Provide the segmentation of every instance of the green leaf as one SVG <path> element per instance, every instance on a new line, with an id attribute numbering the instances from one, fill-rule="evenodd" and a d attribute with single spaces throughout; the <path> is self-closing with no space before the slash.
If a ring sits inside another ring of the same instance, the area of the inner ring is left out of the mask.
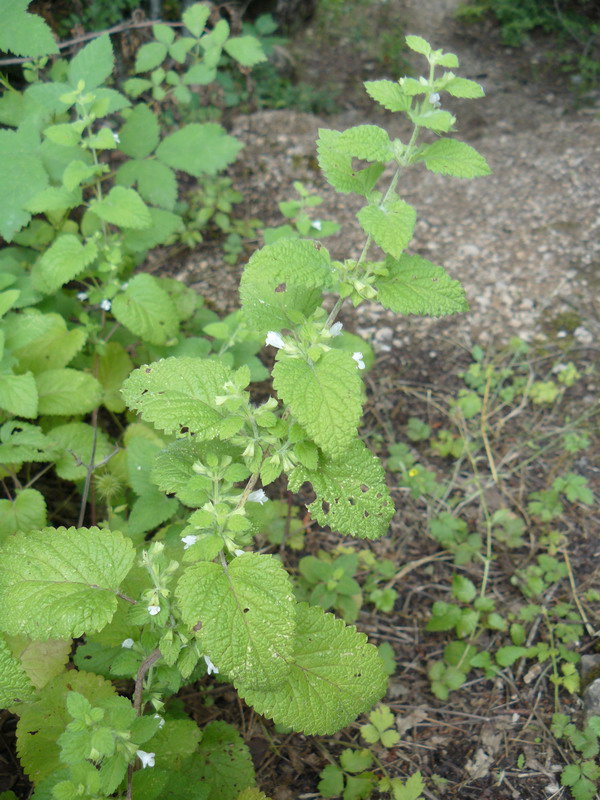
<path id="1" fill-rule="evenodd" d="M 42 18 L 36 14 L 27 13 L 27 7 L 31 0 L 4 0 L 2 11 L 2 24 L 0 28 L 0 50 L 14 53 L 19 56 L 30 57 L 38 57 L 59 52 L 50 28 Z"/>
<path id="2" fill-rule="evenodd" d="M 97 464 L 110 455 L 114 449 L 105 433 L 83 422 L 74 422 L 58 426 L 48 432 L 47 437 L 54 446 L 59 448 L 60 455 L 56 456 L 56 473 L 65 480 L 75 481 L 82 480 L 86 477 L 87 471 L 86 467 L 92 461 L 92 452 L 94 452 L 94 463 Z"/>
<path id="3" fill-rule="evenodd" d="M 344 749 L 340 755 L 340 765 L 345 771 L 355 773 L 361 772 L 370 768 L 373 763 L 373 756 L 368 749 L 358 750 Z"/>
<path id="4" fill-rule="evenodd" d="M 480 98 L 485 96 L 485 93 L 482 87 L 474 81 L 459 77 L 455 77 L 444 85 L 443 89 L 449 92 L 452 96 L 462 98 Z"/>
<path id="5" fill-rule="evenodd" d="M 231 725 L 223 721 L 212 721 L 203 728 L 201 742 L 192 757 L 183 767 L 183 773 L 196 783 L 209 790 L 205 800 L 239 800 L 240 792 L 255 785 L 255 776 L 253 764 L 249 749 L 237 730 Z M 260 800 L 260 794 L 254 800 Z"/>
<path id="6" fill-rule="evenodd" d="M 140 231 L 131 229 L 126 231 L 123 240 L 127 248 L 133 252 L 144 252 L 166 242 L 177 231 L 183 229 L 184 225 L 180 216 L 162 208 L 149 208 L 152 224 L 150 228 Z M 154 162 L 154 166 L 163 167 L 158 162 Z M 142 191 L 142 183 L 139 190 Z"/>
<path id="7" fill-rule="evenodd" d="M 429 43 L 423 38 L 415 35 L 407 35 L 405 39 L 407 46 L 414 51 L 428 57 L 431 52 L 431 47 Z"/>
<path id="8" fill-rule="evenodd" d="M 156 152 L 157 157 L 165 164 L 175 169 L 181 170 L 193 176 L 198 177 L 204 174 L 215 175 L 222 171 L 234 161 L 243 146 L 241 142 L 226 133 L 222 127 L 215 123 L 193 123 L 185 126 L 162 140 Z"/>
<path id="9" fill-rule="evenodd" d="M 48 314 L 30 313 L 26 312 L 11 320 L 11 324 L 8 332 L 7 345 L 19 362 L 19 370 L 23 372 L 30 370 L 35 373 L 43 372 L 48 369 L 59 369 L 66 366 L 77 354 L 85 344 L 86 330 L 82 326 L 68 331 L 64 317 L 60 314 Z"/>
<path id="10" fill-rule="evenodd" d="M 83 245 L 78 237 L 73 234 L 63 234 L 56 239 L 35 264 L 32 271 L 32 278 L 33 286 L 38 290 L 46 294 L 53 294 L 63 285 L 73 279 L 95 260 L 98 253 L 96 245 L 92 240 Z"/>
<path id="11" fill-rule="evenodd" d="M 171 168 L 156 160 L 132 160 L 124 163 L 116 173 L 116 184 L 129 187 L 137 183 L 140 194 L 144 200 L 157 206 L 170 210 L 174 208 L 177 198 L 178 189 L 175 175 Z M 151 229 L 155 226 L 155 221 L 153 217 Z M 154 209 L 150 208 L 151 216 Z"/>
<path id="12" fill-rule="evenodd" d="M 7 311 L 11 309 L 14 304 L 18 299 L 20 295 L 20 291 L 15 289 L 6 291 L 0 293 L 0 317 L 4 316 Z"/>
<path id="13" fill-rule="evenodd" d="M 344 775 L 341 769 L 335 764 L 328 764 L 320 773 L 321 780 L 319 782 L 317 788 L 322 797 L 327 798 L 334 798 L 342 795 L 344 788 Z"/>
<path id="14" fill-rule="evenodd" d="M 378 299 L 383 306 L 397 313 L 433 316 L 442 316 L 467 311 L 468 307 L 463 288 L 459 282 L 450 278 L 444 269 L 417 255 L 403 255 L 397 260 L 387 257 L 384 265 L 388 270 L 388 276 L 377 278 Z"/>
<path id="15" fill-rule="evenodd" d="M 123 228 L 145 229 L 149 227 L 152 221 L 149 210 L 139 195 L 135 190 L 118 186 L 114 186 L 103 200 L 93 200 L 90 204 L 90 210 L 103 220 Z"/>
<path id="16" fill-rule="evenodd" d="M 209 17 L 211 9 L 206 3 L 196 3 L 186 8 L 183 14 L 182 20 L 185 26 L 194 37 L 200 38 L 203 32 Z"/>
<path id="17" fill-rule="evenodd" d="M 455 574 L 452 579 L 452 593 L 455 598 L 461 602 L 468 604 L 475 598 L 477 591 L 473 582 L 464 576 L 459 574 Z"/>
<path id="18" fill-rule="evenodd" d="M 94 89 L 104 83 L 111 74 L 114 66 L 114 57 L 109 35 L 105 34 L 94 39 L 84 47 L 69 61 L 68 74 L 68 79 L 73 88 L 77 88 L 80 81 L 84 82 L 86 91 Z"/>
<path id="19" fill-rule="evenodd" d="M 129 282 L 127 288 L 113 299 L 111 311 L 117 320 L 133 333 L 151 344 L 162 345 L 174 337 L 177 333 L 179 325 L 179 320 L 175 306 L 169 295 L 161 287 L 156 278 L 145 273 L 141 273 L 134 276 Z"/>
<path id="20" fill-rule="evenodd" d="M 134 159 L 143 159 L 150 155 L 159 143 L 159 126 L 155 115 L 146 104 L 140 103 L 133 109 L 119 133 L 120 142 L 119 149 L 124 153 Z"/>
<path id="21" fill-rule="evenodd" d="M 259 40 L 252 36 L 241 36 L 231 38 L 226 41 L 224 45 L 224 50 L 236 61 L 244 67 L 252 67 L 261 62 L 268 61 Z"/>
<path id="22" fill-rule="evenodd" d="M 12 636 L 7 639 L 13 653 L 20 661 L 28 677 L 37 689 L 41 689 L 57 676 L 64 672 L 65 666 L 69 660 L 72 644 L 71 639 L 61 640 L 53 639 L 45 642 L 33 641 L 24 636 Z"/>
<path id="23" fill-rule="evenodd" d="M 165 44 L 169 45 L 173 42 L 175 37 L 175 33 L 173 29 L 167 25 L 163 24 L 154 24 L 152 27 L 152 31 L 153 35 L 156 40 Z"/>
<path id="24" fill-rule="evenodd" d="M 422 776 L 420 772 L 417 772 L 412 775 L 404 782 L 397 778 L 392 778 L 392 788 L 394 800 L 422 800 L 422 794 L 426 788 Z"/>
<path id="25" fill-rule="evenodd" d="M 385 482 L 385 474 L 380 462 L 361 441 L 353 441 L 338 459 L 322 458 L 318 467 L 313 470 L 298 465 L 289 476 L 289 489 L 295 493 L 306 480 L 312 484 L 316 498 L 308 507 L 312 517 L 322 525 L 328 525 L 333 531 L 357 537 L 374 539 L 386 534 L 395 510 Z"/>
<path id="26" fill-rule="evenodd" d="M 224 383 L 231 378 L 230 370 L 221 362 L 214 360 L 184 357 L 162 360 L 135 370 L 125 382 L 122 391 L 127 406 L 139 412 L 144 420 L 153 424 L 160 430 L 170 434 L 195 434 L 200 440 L 213 438 L 218 434 L 214 427 L 221 421 L 222 413 L 216 405 L 216 396 L 222 394 Z"/>
<path id="27" fill-rule="evenodd" d="M 48 185 L 48 176 L 40 156 L 34 153 L 38 143 L 33 136 L 26 135 L 19 131 L 0 130 L 0 173 L 2 177 L 2 191 L 0 195 L 0 235 L 8 242 L 12 241 L 15 234 L 30 221 L 31 215 L 23 209 L 25 204 Z M 7 29 L 3 19 L 3 32 Z"/>
<path id="28" fill-rule="evenodd" d="M 0 427 L 0 464 L 13 463 L 25 461 L 46 461 L 51 460 L 52 446 L 39 427 L 18 420 L 10 420 Z"/>
<path id="29" fill-rule="evenodd" d="M 123 382 L 129 375 L 133 369 L 133 363 L 122 345 L 116 342 L 109 342 L 102 346 L 97 363 L 97 376 L 103 390 L 102 399 L 102 404 L 109 410 L 116 413 L 121 413 L 126 409 L 120 390 Z"/>
<path id="30" fill-rule="evenodd" d="M 217 71 L 215 67 L 210 67 L 205 63 L 198 63 L 193 65 L 184 73 L 183 80 L 186 85 L 207 85 L 213 82 L 216 78 Z"/>
<path id="31" fill-rule="evenodd" d="M 407 114 L 414 125 L 426 128 L 432 130 L 437 133 L 442 133 L 449 132 L 457 120 L 451 113 L 441 110 L 430 110 L 419 113 L 416 111 L 408 111 Z"/>
<path id="32" fill-rule="evenodd" d="M 153 70 L 161 64 L 167 55 L 167 46 L 161 42 L 151 42 L 141 46 L 137 52 L 134 71 L 138 73 Z"/>
<path id="33" fill-rule="evenodd" d="M 293 415 L 323 452 L 333 458 L 342 457 L 355 437 L 362 410 L 362 384 L 356 362 L 349 354 L 343 351 L 330 350 L 322 355 L 318 362 L 310 363 L 301 358 L 293 358 L 279 354 L 279 359 L 273 369 L 273 385 L 279 396 L 290 408 Z"/>
<path id="34" fill-rule="evenodd" d="M 332 272 L 329 255 L 326 249 L 308 240 L 293 240 L 285 239 L 264 247 L 253 254 L 244 271 L 240 284 L 240 293 L 243 313 L 251 329 L 261 333 L 271 330 L 279 331 L 288 327 L 295 327 L 289 313 L 294 311 L 308 317 L 322 302 L 322 290 L 330 285 Z"/>
<path id="35" fill-rule="evenodd" d="M 110 622 L 117 608 L 116 594 L 134 562 L 135 552 L 131 542 L 118 532 L 93 528 L 63 528 L 48 528 L 26 534 L 17 534 L 3 544 L 1 552 L 3 567 L 0 577 L 0 597 L 4 611 L 0 626 L 10 634 L 23 633 L 35 639 L 77 637 L 100 630 Z"/>
<path id="36" fill-rule="evenodd" d="M 336 139 L 335 146 L 339 151 L 352 157 L 369 161 L 377 161 L 386 162 L 394 155 L 388 133 L 377 125 L 358 125 L 345 130 Z"/>
<path id="37" fill-rule="evenodd" d="M 382 206 L 376 205 L 368 205 L 359 210 L 357 217 L 364 231 L 373 238 L 376 243 L 387 253 L 398 258 L 411 240 L 416 219 L 416 210 L 398 197 Z"/>
<path id="38" fill-rule="evenodd" d="M 206 463 L 206 459 L 209 454 L 213 454 L 219 457 L 228 456 L 235 457 L 239 452 L 234 446 L 214 440 L 209 443 L 200 441 L 194 436 L 172 442 L 157 455 L 154 461 L 152 471 L 152 481 L 156 483 L 160 490 L 168 494 L 175 494 L 184 504 L 194 507 L 198 507 L 202 505 L 209 499 L 204 479 L 193 470 L 194 462 Z"/>
<path id="39" fill-rule="evenodd" d="M 19 659 L 14 657 L 4 638 L 0 635 L 0 707 L 7 708 L 22 702 L 27 703 L 33 701 L 35 694 L 35 689 L 27 675 Z"/>
<path id="40" fill-rule="evenodd" d="M 428 169 L 433 172 L 463 178 L 471 178 L 491 174 L 491 170 L 485 158 L 471 146 L 453 139 L 442 138 L 427 146 L 421 157 Z"/>
<path id="41" fill-rule="evenodd" d="M 39 491 L 29 488 L 17 492 L 15 499 L 0 499 L 0 541 L 18 531 L 27 532 L 33 529 L 43 527 L 46 523 L 46 504 L 43 496 Z"/>
<path id="42" fill-rule="evenodd" d="M 56 678 L 39 692 L 37 701 L 20 709 L 20 717 L 17 727 L 17 751 L 23 768 L 32 781 L 36 783 L 64 767 L 60 760 L 60 749 L 57 741 L 71 719 L 66 707 L 66 696 L 71 691 L 76 691 L 82 694 L 95 705 L 99 702 L 116 696 L 116 691 L 109 682 L 98 676 L 83 671 L 69 670 Z"/>
<path id="43" fill-rule="evenodd" d="M 138 78 L 130 78 L 124 82 L 123 87 L 124 91 L 135 99 L 147 90 L 152 88 L 152 83 L 150 80 Z"/>
<path id="44" fill-rule="evenodd" d="M 236 685 L 248 689 L 265 689 L 278 686 L 288 671 L 294 643 L 295 603 L 289 576 L 279 561 L 272 556 L 249 553 L 237 557 L 228 565 L 218 563 L 200 562 L 187 569 L 178 583 L 176 595 L 184 622 L 193 627 L 200 621 L 203 625 L 197 635 L 204 650 L 219 669 Z"/>
<path id="45" fill-rule="evenodd" d="M 339 192 L 346 193 L 354 192 L 366 197 L 370 194 L 384 168 L 384 164 L 374 164 L 367 168 L 359 171 L 354 169 L 351 155 L 339 149 L 337 145 L 342 133 L 334 130 L 320 129 L 317 144 L 319 165 L 329 183 Z"/>
<path id="46" fill-rule="evenodd" d="M 167 719 L 164 724 L 146 744 L 144 749 L 151 752 L 155 752 L 156 756 L 157 767 L 168 767 L 179 770 L 182 766 L 196 750 L 202 734 L 197 725 L 190 719 Z M 199 799 L 205 798 L 203 792 Z M 177 795 L 171 799 L 176 800 Z"/>
<path id="47" fill-rule="evenodd" d="M 384 694 L 387 684 L 387 678 L 376 649 L 366 641 L 366 636 L 332 615 L 303 603 L 298 606 L 294 656 L 290 672 L 275 690 L 246 690 L 241 687 L 237 690 L 257 712 L 305 734 L 329 735 L 350 724 L 360 714 L 370 709 Z"/>
<path id="48" fill-rule="evenodd" d="M 506 646 L 498 649 L 496 653 L 496 660 L 499 665 L 503 667 L 512 665 L 519 659 L 527 654 L 529 648 L 518 646 Z"/>
<path id="49" fill-rule="evenodd" d="M 29 372 L 22 375 L 2 374 L 0 381 L 0 408 L 11 414 L 27 418 L 35 418 L 38 414 L 38 399 L 37 388 L 33 374 Z"/>
<path id="50" fill-rule="evenodd" d="M 366 81 L 364 85 L 367 92 L 373 99 L 385 108 L 393 112 L 404 111 L 410 107 L 410 100 L 400 87 L 398 83 L 388 80 L 378 80 L 376 81 Z"/>
<path id="51" fill-rule="evenodd" d="M 69 191 L 63 187 L 50 186 L 43 190 L 28 201 L 25 205 L 26 210 L 34 214 L 44 213 L 50 211 L 66 211 L 72 209 L 81 204 L 82 200 L 81 194 L 77 186 L 75 191 Z"/>
<path id="52" fill-rule="evenodd" d="M 67 416 L 92 412 L 100 403 L 102 395 L 102 387 L 96 378 L 91 375 L 75 369 L 65 368 L 47 370 L 35 376 L 38 394 L 38 414 Z"/>

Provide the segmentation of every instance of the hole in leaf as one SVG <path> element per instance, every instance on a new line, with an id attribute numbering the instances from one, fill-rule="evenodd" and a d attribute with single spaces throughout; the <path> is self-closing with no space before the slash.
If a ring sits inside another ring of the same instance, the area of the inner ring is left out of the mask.
<path id="1" fill-rule="evenodd" d="M 243 609 L 243 613 L 248 613 L 250 609 L 247 607 Z"/>
<path id="2" fill-rule="evenodd" d="M 189 431 L 189 427 L 187 426 L 180 426 L 180 433 L 188 433 Z"/>
<path id="3" fill-rule="evenodd" d="M 324 514 L 328 514 L 330 510 L 330 506 L 328 502 L 324 501 L 323 501 L 321 505 L 322 509 Z"/>
<path id="4" fill-rule="evenodd" d="M 283 282 L 278 285 L 275 289 L 275 293 L 280 293 L 285 292 L 287 287 L 285 282 Z"/>
<path id="5" fill-rule="evenodd" d="M 355 501 L 353 497 L 349 497 L 348 499 L 348 503 L 352 506 L 356 505 L 355 504 Z"/>
<path id="6" fill-rule="evenodd" d="M 363 515 L 366 519 L 367 518 L 370 516 L 368 511 L 365 510 L 363 513 Z"/>
<path id="7" fill-rule="evenodd" d="M 150 374 L 152 371 L 150 367 L 147 367 L 145 370 L 145 372 L 146 374 Z"/>
<path id="8" fill-rule="evenodd" d="M 369 487 L 367 485 L 363 484 L 361 484 L 360 488 L 363 493 L 366 493 L 369 489 Z"/>

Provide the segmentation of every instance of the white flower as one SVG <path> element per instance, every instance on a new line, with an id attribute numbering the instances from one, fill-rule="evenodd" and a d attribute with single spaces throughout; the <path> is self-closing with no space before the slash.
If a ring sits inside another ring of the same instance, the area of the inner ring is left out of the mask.
<path id="1" fill-rule="evenodd" d="M 134 644 L 134 640 L 131 638 L 127 638 L 122 642 L 121 647 L 126 649 L 130 649 L 132 648 Z"/>
<path id="2" fill-rule="evenodd" d="M 189 535 L 182 537 L 182 541 L 184 544 L 184 550 L 186 550 L 194 544 L 195 544 L 198 538 L 196 535 Z"/>
<path id="3" fill-rule="evenodd" d="M 100 308 L 105 311 L 110 311 L 111 309 L 111 301 L 107 299 L 103 299 L 100 303 Z"/>
<path id="4" fill-rule="evenodd" d="M 147 752 L 141 750 L 137 750 L 136 753 L 142 763 L 142 768 L 151 767 L 155 766 L 155 753 Z"/>
<path id="5" fill-rule="evenodd" d="M 262 488 L 252 492 L 251 492 L 247 498 L 249 502 L 255 502 L 261 504 L 261 505 L 267 502 L 269 498 L 266 495 Z"/>
<path id="6" fill-rule="evenodd" d="M 148 613 L 152 616 L 154 616 L 160 613 L 160 606 L 155 605 L 152 605 L 148 606 Z"/>
<path id="7" fill-rule="evenodd" d="M 76 297 L 79 301 L 83 302 L 87 300 L 88 296 L 87 292 L 82 291 L 82 292 L 77 293 Z"/>
<path id="8" fill-rule="evenodd" d="M 279 349 L 284 348 L 285 344 L 283 339 L 279 333 L 274 331 L 268 331 L 266 339 L 265 344 L 273 346 Z"/>
<path id="9" fill-rule="evenodd" d="M 206 665 L 207 671 L 207 675 L 216 674 L 219 672 L 218 668 L 214 665 L 210 658 L 206 655 L 203 655 Z"/>
<path id="10" fill-rule="evenodd" d="M 365 368 L 365 364 L 363 358 L 363 354 L 360 352 L 354 352 L 352 356 L 352 358 L 356 361 L 358 369 L 363 369 Z"/>
<path id="11" fill-rule="evenodd" d="M 159 714 L 154 714 L 153 717 L 159 720 L 159 729 L 163 729 L 161 728 L 164 727 L 165 721 L 164 717 L 163 719 Z"/>
<path id="12" fill-rule="evenodd" d="M 436 92 L 429 95 L 428 101 L 433 107 L 438 108 L 441 106 L 439 93 Z"/>
<path id="13" fill-rule="evenodd" d="M 333 324 L 329 330 L 330 333 L 332 337 L 335 337 L 341 334 L 343 326 L 343 324 L 342 323 L 338 321 Z"/>
<path id="14" fill-rule="evenodd" d="M 312 227 L 318 231 L 322 231 L 322 222 L 319 220 L 313 220 L 312 223 Z"/>

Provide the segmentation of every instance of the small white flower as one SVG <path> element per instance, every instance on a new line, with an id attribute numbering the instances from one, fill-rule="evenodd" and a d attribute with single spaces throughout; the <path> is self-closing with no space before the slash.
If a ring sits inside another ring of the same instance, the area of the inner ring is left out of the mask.
<path id="1" fill-rule="evenodd" d="M 112 134 L 113 138 L 116 144 L 120 143 L 120 138 L 118 134 L 114 132 L 112 132 Z"/>
<path id="2" fill-rule="evenodd" d="M 247 498 L 249 502 L 255 502 L 261 504 L 261 505 L 267 502 L 269 498 L 266 495 L 262 488 L 252 492 L 251 492 Z"/>
<path id="3" fill-rule="evenodd" d="M 161 729 L 163 728 L 165 723 L 165 719 L 158 714 L 154 714 L 153 717 L 159 720 L 159 729 Z"/>
<path id="4" fill-rule="evenodd" d="M 103 299 L 100 303 L 100 308 L 105 311 L 110 311 L 111 309 L 111 301 L 107 299 Z"/>
<path id="5" fill-rule="evenodd" d="M 322 231 L 322 222 L 319 220 L 313 220 L 312 223 L 312 227 L 318 231 Z"/>
<path id="6" fill-rule="evenodd" d="M 137 750 L 136 753 L 142 763 L 142 768 L 151 767 L 155 766 L 155 753 L 143 751 L 144 750 Z"/>
<path id="7" fill-rule="evenodd" d="M 183 537 L 182 536 L 182 541 L 184 544 L 184 550 L 186 550 L 194 544 L 195 544 L 198 538 L 196 535 L 187 535 Z"/>
<path id="8" fill-rule="evenodd" d="M 207 675 L 216 674 L 219 672 L 218 668 L 214 665 L 210 658 L 206 655 L 203 655 L 206 665 L 207 671 Z"/>
<path id="9" fill-rule="evenodd" d="M 363 358 L 363 354 L 360 352 L 354 352 L 352 356 L 352 358 L 356 361 L 358 369 L 363 369 L 365 368 L 365 364 Z"/>
<path id="10" fill-rule="evenodd" d="M 122 642 L 121 647 L 126 649 L 130 649 L 132 648 L 134 644 L 134 640 L 131 638 L 127 638 Z"/>
<path id="11" fill-rule="evenodd" d="M 279 349 L 284 348 L 285 344 L 283 339 L 279 333 L 274 331 L 268 331 L 266 339 L 265 344 L 273 346 Z"/>
<path id="12" fill-rule="evenodd" d="M 329 331 L 332 337 L 335 337 L 341 334 L 343 326 L 343 324 L 339 321 L 334 323 L 331 327 Z"/>
<path id="13" fill-rule="evenodd" d="M 438 108 L 441 106 L 439 93 L 436 92 L 429 95 L 428 101 L 433 107 Z"/>
<path id="14" fill-rule="evenodd" d="M 87 300 L 88 296 L 87 292 L 78 292 L 76 296 L 79 301 L 83 302 Z"/>
<path id="15" fill-rule="evenodd" d="M 148 613 L 152 616 L 154 616 L 160 613 L 160 606 L 155 605 L 152 605 L 148 606 Z"/>

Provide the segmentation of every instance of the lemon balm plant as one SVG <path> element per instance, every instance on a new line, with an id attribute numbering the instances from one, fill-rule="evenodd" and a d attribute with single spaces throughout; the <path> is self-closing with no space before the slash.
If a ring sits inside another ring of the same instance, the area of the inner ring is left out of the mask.
<path id="1" fill-rule="evenodd" d="M 345 302 L 375 301 L 397 313 L 439 316 L 467 310 L 463 288 L 440 267 L 405 251 L 412 237 L 416 213 L 396 192 L 403 169 L 422 165 L 435 172 L 466 178 L 489 173 L 485 159 L 469 146 L 449 137 L 456 118 L 440 106 L 442 92 L 461 97 L 482 97 L 481 86 L 452 74 L 458 59 L 411 35 L 406 43 L 428 60 L 428 74 L 419 80 L 366 82 L 368 94 L 387 109 L 406 114 L 415 127 L 406 145 L 373 124 L 320 132 L 318 146 L 320 167 L 336 191 L 358 193 L 366 202 L 356 217 L 367 238 L 359 257 L 334 262 L 320 242 L 284 238 L 256 252 L 246 267 L 240 284 L 241 310 L 235 321 L 214 322 L 204 330 L 225 344 L 212 350 L 181 340 L 169 351 L 175 330 L 166 333 L 160 301 L 143 314 L 131 311 L 158 287 L 177 309 L 187 290 L 140 273 L 109 297 L 118 325 L 140 336 L 127 313 L 146 327 L 150 346 L 112 336 L 123 359 L 148 353 L 148 362 L 131 372 L 121 385 L 124 403 L 139 419 L 129 422 L 119 443 L 128 446 L 113 457 L 115 479 L 123 474 L 139 501 L 137 510 L 113 504 L 97 526 L 44 527 L 44 514 L 13 514 L 15 521 L 0 550 L 0 700 L 18 714 L 18 750 L 23 768 L 35 785 L 34 798 L 194 798 L 214 800 L 259 800 L 250 754 L 234 726 L 218 720 L 200 727 L 173 697 L 181 687 L 211 674 L 230 683 L 254 710 L 279 724 L 307 734 L 332 734 L 372 707 L 385 693 L 387 676 L 382 658 L 364 635 L 331 614 L 295 599 L 291 579 L 280 560 L 253 547 L 268 489 L 283 473 L 292 492 L 309 482 L 316 497 L 308 508 L 318 523 L 350 536 L 374 539 L 385 535 L 394 511 L 382 467 L 357 435 L 365 396 L 361 377 L 366 357 L 343 332 L 337 317 Z M 67 237 L 77 255 L 77 270 L 63 253 L 20 260 L 14 270 L 13 307 L 22 286 L 43 295 L 32 316 L 43 315 L 52 291 L 85 274 L 112 228 L 120 246 L 124 218 L 135 232 L 158 227 L 140 224 L 150 213 L 140 193 L 120 185 L 104 194 L 101 165 L 93 154 L 72 171 L 98 189 L 80 221 L 56 236 L 54 225 L 66 216 L 40 207 L 51 197 L 82 189 L 63 185 L 67 164 L 61 163 L 62 186 L 49 186 L 42 176 L 26 201 L 28 213 L 46 212 L 55 248 Z M 32 143 L 66 132 L 77 155 L 115 136 L 92 129 L 85 116 L 92 100 L 86 76 L 99 62 L 80 55 L 68 67 L 69 88 L 54 89 L 55 102 L 83 107 L 75 122 L 45 121 L 29 133 Z M 39 374 L 18 364 L 11 383 L 25 377 L 37 388 L 38 409 L 25 409 L 23 400 L 6 408 L 5 436 L 33 435 L 27 454 L 62 425 L 91 425 L 71 418 L 94 411 L 96 400 L 83 407 L 40 406 Z M 250 330 L 276 352 L 270 398 L 260 402 L 250 386 L 258 369 L 247 348 L 228 349 L 228 330 Z M 85 359 L 77 369 L 60 365 L 65 397 L 76 396 L 79 374 L 100 399 L 104 386 Z M 89 479 L 91 467 L 112 455 L 98 448 L 104 434 L 94 427 L 89 458 L 74 480 Z M 147 121 L 141 120 L 131 146 L 143 139 Z M 31 419 L 37 410 L 44 415 L 38 427 L 17 418 Z M 423 130 L 437 136 L 431 144 L 418 141 Z M 72 452 L 64 445 L 61 458 L 73 465 Z M 22 137 L 33 127 L 22 124 L 12 136 Z M 116 399 L 119 379 L 107 368 Z M 109 113 L 113 89 L 99 107 Z M 26 313 L 16 310 L 11 323 L 16 326 Z"/>

